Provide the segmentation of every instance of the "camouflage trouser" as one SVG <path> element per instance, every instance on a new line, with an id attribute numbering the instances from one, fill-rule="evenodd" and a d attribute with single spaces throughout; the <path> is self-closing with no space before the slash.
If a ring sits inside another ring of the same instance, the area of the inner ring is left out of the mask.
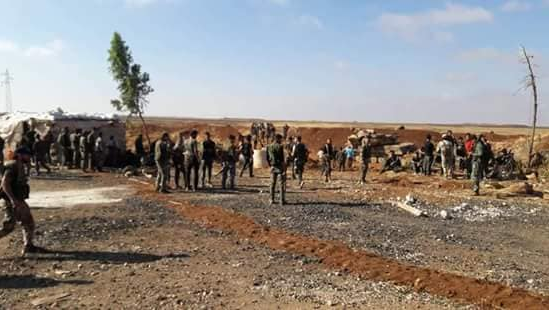
<path id="1" fill-rule="evenodd" d="M 303 176 L 305 164 L 305 162 L 300 160 L 295 160 L 294 163 L 293 171 L 295 171 L 295 174 L 299 183 L 303 182 Z"/>
<path id="2" fill-rule="evenodd" d="M 82 161 L 81 152 L 78 150 L 74 150 L 72 151 L 73 155 L 73 162 L 72 160 L 73 166 L 74 168 L 79 169 L 81 168 Z"/>
<path id="3" fill-rule="evenodd" d="M 169 168 L 170 167 L 168 163 L 163 163 L 156 161 L 157 171 L 156 186 L 156 190 L 159 191 L 167 191 L 168 177 L 170 173 Z"/>
<path id="4" fill-rule="evenodd" d="M 185 156 L 185 181 L 187 189 L 191 189 L 191 185 L 193 190 L 198 190 L 199 176 L 200 163 L 197 158 L 193 158 L 189 156 Z M 191 181 L 192 178 L 192 183 Z"/>
<path id="5" fill-rule="evenodd" d="M 366 181 L 366 176 L 369 169 L 369 162 L 363 162 L 361 166 L 361 182 L 365 183 Z"/>
<path id="6" fill-rule="evenodd" d="M 441 158 L 442 162 L 442 167 L 444 175 L 444 176 L 449 178 L 453 177 L 454 174 L 455 160 L 453 156 L 444 156 L 443 154 Z"/>
<path id="7" fill-rule="evenodd" d="M 213 160 L 205 160 L 203 159 L 201 163 L 202 176 L 201 181 L 202 179 L 202 187 L 204 187 L 206 182 L 206 177 L 207 179 L 208 184 L 211 184 L 211 179 L 213 163 Z"/>
<path id="8" fill-rule="evenodd" d="M 249 171 L 249 176 L 252 177 L 253 177 L 253 158 L 251 157 L 244 156 L 244 162 L 240 173 L 240 177 L 242 177 L 247 168 Z"/>
<path id="9" fill-rule="evenodd" d="M 480 187 L 480 182 L 483 178 L 484 170 L 482 162 L 482 160 L 478 159 L 473 159 L 472 161 L 472 165 L 471 178 L 473 182 L 473 190 L 475 193 L 479 193 Z"/>
<path id="10" fill-rule="evenodd" d="M 24 202 L 22 206 L 16 208 L 8 201 L 4 199 L 4 218 L 0 232 L 0 238 L 1 238 L 11 233 L 15 228 L 16 223 L 19 222 L 22 224 L 23 230 L 24 246 L 31 245 L 33 240 L 35 225 L 29 206 Z"/>
<path id="11" fill-rule="evenodd" d="M 81 165 L 82 170 L 85 171 L 90 168 L 90 154 L 84 151 L 81 151 L 80 154 L 82 160 Z"/>
<path id="12" fill-rule="evenodd" d="M 275 202 L 275 193 L 277 180 L 280 175 L 280 197 L 279 195 L 280 201 L 279 199 L 280 204 L 284 204 L 285 203 L 286 181 L 286 173 L 283 169 L 274 167 L 271 168 L 270 190 L 270 198 L 271 202 Z"/>
<path id="13" fill-rule="evenodd" d="M 234 190 L 235 186 L 236 167 L 236 163 L 224 162 L 222 165 L 222 188 L 226 190 L 226 185 L 228 179 L 229 181 L 229 188 Z"/>
<path id="14" fill-rule="evenodd" d="M 426 175 L 431 175 L 432 160 L 432 156 L 424 156 L 423 161 L 423 174 Z"/>

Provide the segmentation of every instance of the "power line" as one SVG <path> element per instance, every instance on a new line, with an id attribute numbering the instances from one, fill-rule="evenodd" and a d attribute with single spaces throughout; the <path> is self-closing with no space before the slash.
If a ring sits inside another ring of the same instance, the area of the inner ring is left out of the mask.
<path id="1" fill-rule="evenodd" d="M 3 79 L 0 83 L 1 86 L 4 86 L 5 90 L 5 112 L 10 113 L 14 112 L 13 111 L 12 101 L 11 86 L 11 81 L 13 81 L 13 77 L 12 77 L 7 69 L 6 69 L 5 73 L 0 74 L 3 78 Z"/>

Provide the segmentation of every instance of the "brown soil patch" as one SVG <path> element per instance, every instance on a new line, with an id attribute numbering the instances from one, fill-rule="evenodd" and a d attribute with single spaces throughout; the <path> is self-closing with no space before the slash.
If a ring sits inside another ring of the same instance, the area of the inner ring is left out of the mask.
<path id="1" fill-rule="evenodd" d="M 197 222 L 207 227 L 235 233 L 241 238 L 247 239 L 269 247 L 273 249 L 314 257 L 321 259 L 323 264 L 331 268 L 340 269 L 363 277 L 370 280 L 391 282 L 397 285 L 409 286 L 418 291 L 424 291 L 431 294 L 488 307 L 514 309 L 549 309 L 549 298 L 529 292 L 523 289 L 514 288 L 500 284 L 444 272 L 404 264 L 395 260 L 383 257 L 363 251 L 356 251 L 341 242 L 333 241 L 324 241 L 297 235 L 278 229 L 260 225 L 247 216 L 227 211 L 221 207 L 195 206 L 182 202 L 170 201 L 168 197 L 155 194 L 149 188 L 142 186 L 142 192 L 144 196 L 167 202 L 173 205 L 175 210 L 186 218 Z"/>

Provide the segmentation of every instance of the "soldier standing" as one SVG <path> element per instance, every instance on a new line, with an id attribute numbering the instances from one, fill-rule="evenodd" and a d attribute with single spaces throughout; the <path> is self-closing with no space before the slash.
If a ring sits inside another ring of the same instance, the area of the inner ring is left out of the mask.
<path id="1" fill-rule="evenodd" d="M 43 138 L 42 140 L 39 134 L 37 134 L 35 140 L 36 141 L 33 146 L 34 151 L 35 163 L 35 167 L 37 175 L 40 175 L 40 166 L 44 167 L 47 171 L 47 173 L 50 173 L 51 171 L 50 167 L 46 164 L 48 146 L 47 148 L 47 143 Z"/>
<path id="2" fill-rule="evenodd" d="M 211 187 L 211 179 L 213 163 L 216 157 L 216 146 L 215 141 L 211 140 L 211 136 L 209 132 L 205 133 L 206 138 L 203 142 L 202 163 L 201 161 L 202 171 L 202 188 L 205 188 L 205 180 L 207 174 L 207 184 Z"/>
<path id="3" fill-rule="evenodd" d="M 94 171 L 102 172 L 103 165 L 104 159 L 104 148 L 103 135 L 100 131 L 95 141 L 94 152 Z"/>
<path id="4" fill-rule="evenodd" d="M 249 171 L 249 175 L 250 177 L 254 177 L 253 172 L 253 158 L 254 150 L 252 144 L 252 137 L 253 136 L 250 135 L 246 136 L 245 140 L 240 146 L 239 150 L 244 159 L 244 162 L 240 173 L 240 177 L 242 177 L 246 169 L 250 170 Z"/>
<path id="5" fill-rule="evenodd" d="M 286 166 L 284 152 L 284 148 L 282 144 L 282 135 L 276 134 L 274 143 L 268 146 L 267 153 L 267 161 L 271 169 L 270 192 L 270 204 L 273 204 L 275 200 L 275 195 L 276 185 L 278 177 L 280 177 L 280 191 L 279 202 L 281 206 L 286 203 L 285 199 L 286 183 Z"/>
<path id="6" fill-rule="evenodd" d="M 45 250 L 34 245 L 33 241 L 35 226 L 34 220 L 29 207 L 25 201 L 29 196 L 30 188 L 27 182 L 27 178 L 24 172 L 25 167 L 30 161 L 32 153 L 25 147 L 20 147 L 15 151 L 14 160 L 6 162 L 4 172 L 2 177 L 0 193 L 0 199 L 4 199 L 4 211 L 5 215 L 0 232 L 0 239 L 13 231 L 17 222 L 21 222 L 23 229 L 23 241 L 24 247 L 21 254 L 45 252 Z"/>
<path id="7" fill-rule="evenodd" d="M 475 195 L 479 195 L 480 189 L 480 182 L 484 176 L 484 169 L 483 165 L 484 163 L 483 159 L 485 158 L 486 154 L 486 147 L 483 140 L 483 136 L 481 134 L 477 139 L 474 146 L 472 156 L 472 168 L 471 177 L 473 181 L 473 190 Z"/>
<path id="8" fill-rule="evenodd" d="M 229 135 L 229 144 L 225 148 L 223 152 L 222 167 L 222 189 L 226 189 L 227 178 L 229 180 L 229 188 L 234 190 L 235 186 L 236 164 L 238 160 L 238 150 L 235 141 L 236 139 L 234 135 Z"/>
<path id="9" fill-rule="evenodd" d="M 76 169 L 80 169 L 81 163 L 80 142 L 81 132 L 82 134 L 81 129 L 76 129 L 75 132 L 70 135 L 71 148 L 72 156 L 73 154 L 72 161 L 73 165 Z"/>
<path id="10" fill-rule="evenodd" d="M 326 182 L 327 182 L 331 181 L 332 161 L 334 159 L 335 155 L 334 148 L 332 144 L 332 140 L 328 138 L 326 143 L 322 149 L 324 155 L 323 158 L 323 162 L 325 163 L 324 168 L 324 174 L 326 177 Z"/>
<path id="11" fill-rule="evenodd" d="M 287 167 L 288 165 L 290 169 L 292 174 L 292 180 L 296 180 L 295 168 L 293 156 L 293 150 L 295 143 L 295 142 L 293 137 L 287 137 L 287 139 L 283 137 L 286 141 L 285 145 L 283 146 L 285 147 L 286 161 Z"/>
<path id="12" fill-rule="evenodd" d="M 82 171 L 86 172 L 89 167 L 89 157 L 88 157 L 86 152 L 87 136 L 90 132 L 86 130 L 81 134 L 79 144 L 79 148 L 78 152 L 80 152 L 81 163 L 80 163 Z"/>
<path id="13" fill-rule="evenodd" d="M 288 137 L 289 130 L 290 128 L 288 124 L 285 124 L 283 127 L 283 138 L 285 141 Z"/>
<path id="14" fill-rule="evenodd" d="M 371 161 L 371 147 L 370 143 L 368 139 L 365 139 L 362 144 L 361 155 L 362 162 L 361 165 L 361 177 L 360 184 L 364 184 L 366 183 L 366 179 L 367 173 L 369 169 L 369 165 Z"/>
<path id="15" fill-rule="evenodd" d="M 186 144 L 185 157 L 184 159 L 185 161 L 186 183 L 188 191 L 191 187 L 191 172 L 192 174 L 192 191 L 196 191 L 198 189 L 199 173 L 200 165 L 198 145 L 197 137 L 199 132 L 196 129 L 191 131 L 190 138 Z"/>
<path id="16" fill-rule="evenodd" d="M 140 133 L 134 142 L 134 146 L 136 155 L 138 158 L 140 163 L 142 163 L 143 159 L 145 156 L 145 151 L 143 141 L 143 135 L 141 134 Z"/>
<path id="17" fill-rule="evenodd" d="M 49 127 L 46 134 L 43 138 L 47 145 L 47 162 L 50 166 L 52 164 L 51 155 L 51 147 L 55 141 L 54 137 L 52 133 L 52 129 L 53 128 Z"/>
<path id="18" fill-rule="evenodd" d="M 424 153 L 423 162 L 423 171 L 424 175 L 429 176 L 431 175 L 431 169 L 433 161 L 434 149 L 435 149 L 434 145 L 431 141 L 432 137 L 429 133 L 426 137 L 426 141 L 423 148 L 423 155 Z"/>
<path id="19" fill-rule="evenodd" d="M 157 168 L 156 191 L 163 193 L 168 193 L 167 186 L 168 174 L 170 173 L 169 168 L 169 161 L 170 157 L 169 153 L 170 141 L 168 133 L 163 133 L 162 138 L 155 143 L 155 161 Z"/>
<path id="20" fill-rule="evenodd" d="M 70 162 L 72 161 L 71 150 L 71 145 L 69 132 L 69 128 L 65 127 L 58 137 L 57 142 L 60 148 L 61 152 L 61 166 L 64 166 L 70 168 Z"/>
<path id="21" fill-rule="evenodd" d="M 85 166 L 86 169 L 90 168 L 94 172 L 96 171 L 95 162 L 96 161 L 95 154 L 95 138 L 94 134 L 95 132 L 95 128 L 94 130 L 89 132 L 86 138 L 86 144 L 85 148 L 86 152 L 85 156 L 87 159 L 83 160 L 90 166 Z"/>
<path id="22" fill-rule="evenodd" d="M 185 133 L 180 131 L 178 139 L 173 149 L 172 158 L 173 163 L 175 170 L 175 177 L 174 175 L 176 189 L 181 189 L 183 188 L 180 183 L 181 175 L 183 178 L 184 188 L 188 187 L 186 180 L 185 163 L 184 159 L 185 157 L 184 153 L 185 151 Z"/>
<path id="23" fill-rule="evenodd" d="M 302 142 L 302 137 L 298 136 L 292 150 L 292 157 L 294 160 L 294 169 L 300 188 L 303 188 L 304 185 L 303 176 L 305 165 L 308 159 L 309 153 L 306 146 Z"/>

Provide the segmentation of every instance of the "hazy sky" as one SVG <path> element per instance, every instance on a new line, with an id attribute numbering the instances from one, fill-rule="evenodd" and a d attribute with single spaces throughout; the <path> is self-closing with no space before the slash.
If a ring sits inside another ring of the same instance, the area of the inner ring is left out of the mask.
<path id="1" fill-rule="evenodd" d="M 549 42 L 546 37 L 549 26 L 549 0 L 483 1 L 399 0 L 386 1 L 348 0 L 0 0 L 0 70 L 9 69 L 14 77 L 12 88 L 14 106 L 18 110 L 46 111 L 57 107 L 76 112 L 111 112 L 110 100 L 118 94 L 108 71 L 107 52 L 113 31 L 119 31 L 132 49 L 134 57 L 150 75 L 155 92 L 150 98 L 149 115 L 206 117 L 260 117 L 282 119 L 455 123 L 460 122 L 527 123 L 531 120 L 530 93 L 519 90 L 526 71 L 519 58 L 519 46 L 523 43 L 535 56 L 540 83 L 541 122 L 549 126 L 549 107 L 543 103 L 549 94 Z M 0 88 L 0 111 L 4 106 L 4 89 Z"/>

